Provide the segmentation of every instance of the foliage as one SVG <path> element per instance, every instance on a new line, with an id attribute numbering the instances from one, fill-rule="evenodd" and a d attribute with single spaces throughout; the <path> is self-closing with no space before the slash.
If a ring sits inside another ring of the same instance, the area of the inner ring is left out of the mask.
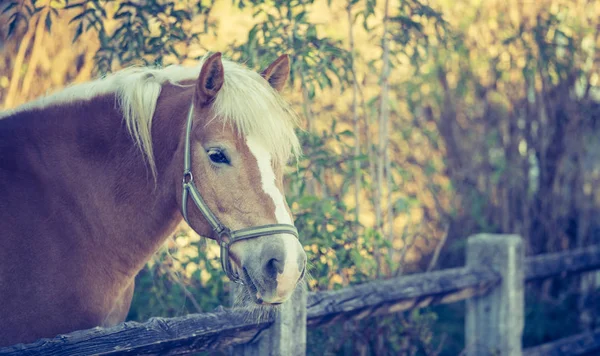
<path id="1" fill-rule="evenodd" d="M 45 17 L 46 29 L 50 31 L 54 19 L 62 14 L 69 14 L 71 24 L 76 27 L 73 38 L 73 43 L 85 32 L 91 31 L 99 39 L 100 45 L 94 58 L 98 72 L 104 74 L 117 68 L 135 64 L 163 64 L 166 56 L 182 57 L 177 48 L 199 41 L 201 35 L 206 33 L 212 29 L 211 24 L 206 20 L 203 27 L 191 26 L 191 21 L 199 16 L 207 19 L 214 4 L 213 0 L 193 2 L 173 1 L 152 0 L 148 1 L 80 0 L 55 0 L 48 2 L 37 0 L 11 0 L 2 12 L 9 12 L 8 36 L 12 34 L 21 21 L 28 25 L 34 16 L 41 14 Z"/>
<path id="2" fill-rule="evenodd" d="M 305 87 L 306 84 L 311 99 L 315 94 L 316 86 L 320 89 L 332 87 L 334 78 L 342 85 L 349 81 L 348 66 L 351 55 L 343 46 L 342 41 L 319 35 L 316 24 L 310 22 L 309 15 L 311 1 L 307 2 L 288 0 L 278 2 L 277 6 L 261 1 L 238 1 L 238 7 L 252 6 L 253 16 L 261 20 L 250 29 L 246 41 L 240 45 L 234 45 L 231 51 L 252 66 L 259 66 L 264 67 L 268 62 L 283 53 L 289 53 L 292 64 L 290 79 L 293 84 L 299 79 Z"/>
<path id="3" fill-rule="evenodd" d="M 598 68 L 597 56 L 591 48 L 598 43 L 598 32 L 592 29 L 597 22 L 596 9 L 585 4 L 572 7 L 565 2 L 556 0 L 521 8 L 511 3 L 490 5 L 486 13 L 462 13 L 463 31 L 457 32 L 446 48 L 436 48 L 436 61 L 428 71 L 439 79 L 431 98 L 417 97 L 417 102 L 429 101 L 434 112 L 429 116 L 436 124 L 447 151 L 447 168 L 465 211 L 454 219 L 458 229 L 467 235 L 476 231 L 517 232 L 527 240 L 529 253 L 553 252 L 561 246 L 580 246 L 591 242 L 595 227 L 586 221 L 598 208 L 597 202 L 590 205 L 581 202 L 594 198 L 587 187 L 598 177 L 580 164 L 592 153 L 590 146 L 578 138 L 595 134 L 594 125 L 598 112 L 592 96 L 596 81 L 593 68 Z M 462 128 L 467 121 L 469 130 Z M 455 10 L 447 8 L 449 15 Z"/>

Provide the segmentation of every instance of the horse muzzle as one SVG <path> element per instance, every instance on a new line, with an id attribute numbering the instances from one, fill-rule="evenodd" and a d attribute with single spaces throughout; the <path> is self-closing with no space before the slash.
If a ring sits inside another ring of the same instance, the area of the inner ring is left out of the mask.
<path id="1" fill-rule="evenodd" d="M 298 284 L 304 277 L 306 269 L 306 255 L 300 243 L 293 235 L 285 234 L 278 234 L 247 241 L 241 241 L 231 246 L 231 253 L 236 255 L 236 261 L 241 261 L 241 266 L 236 266 L 240 279 L 246 287 L 253 300 L 258 304 L 267 305 L 276 305 L 285 302 L 292 294 Z"/>

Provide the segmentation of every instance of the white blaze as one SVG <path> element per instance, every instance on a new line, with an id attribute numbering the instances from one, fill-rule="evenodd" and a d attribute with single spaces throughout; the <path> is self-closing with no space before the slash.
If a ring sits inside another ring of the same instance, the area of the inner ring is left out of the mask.
<path id="1" fill-rule="evenodd" d="M 259 170 L 261 177 L 262 188 L 273 200 L 275 207 L 275 215 L 278 223 L 285 224 L 293 224 L 291 217 L 286 208 L 285 199 L 282 193 L 278 188 L 276 184 L 275 174 L 271 162 L 271 154 L 266 150 L 265 146 L 252 136 L 248 136 L 246 140 L 247 145 L 257 161 Z"/>
<path id="2" fill-rule="evenodd" d="M 266 194 L 272 198 L 275 208 L 275 215 L 278 223 L 283 224 L 289 224 L 294 225 L 292 219 L 287 210 L 284 196 L 277 186 L 275 174 L 271 162 L 271 155 L 262 143 L 252 136 L 247 136 L 246 143 L 250 151 L 256 158 L 261 178 L 261 185 Z M 284 271 L 276 277 L 278 283 L 277 292 L 278 296 L 283 297 L 287 296 L 293 290 L 300 275 L 298 263 L 298 257 L 302 251 L 302 247 L 297 239 L 293 236 L 289 234 L 283 234 L 277 236 L 283 240 L 286 251 L 286 260 L 284 264 Z"/>

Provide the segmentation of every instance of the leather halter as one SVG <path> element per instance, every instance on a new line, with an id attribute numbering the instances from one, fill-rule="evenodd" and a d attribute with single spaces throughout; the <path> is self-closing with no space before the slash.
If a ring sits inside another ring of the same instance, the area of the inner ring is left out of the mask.
<path id="1" fill-rule="evenodd" d="M 182 213 L 185 220 L 189 224 L 187 209 L 187 199 L 189 195 L 192 200 L 218 236 L 217 241 L 220 246 L 220 256 L 222 268 L 231 281 L 241 284 L 244 284 L 242 279 L 238 275 L 233 273 L 231 262 L 229 258 L 229 248 L 233 243 L 238 241 L 256 238 L 263 236 L 279 234 L 291 234 L 298 238 L 298 231 L 294 225 L 284 224 L 273 224 L 250 227 L 233 231 L 221 223 L 211 210 L 203 199 L 194 182 L 194 178 L 191 171 L 191 133 L 193 118 L 194 105 L 192 104 L 189 111 L 187 121 L 185 143 L 184 162 L 182 204 Z"/>

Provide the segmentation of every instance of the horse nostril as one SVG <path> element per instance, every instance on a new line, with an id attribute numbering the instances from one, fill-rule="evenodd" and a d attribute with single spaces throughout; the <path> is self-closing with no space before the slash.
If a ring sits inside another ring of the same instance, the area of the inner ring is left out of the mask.
<path id="1" fill-rule="evenodd" d="M 284 263 L 279 260 L 275 258 L 270 258 L 267 262 L 264 267 L 264 271 L 267 276 L 274 278 L 276 278 L 276 277 L 278 273 L 282 273 L 284 270 Z"/>
<path id="2" fill-rule="evenodd" d="M 265 244 L 261 252 L 261 267 L 263 275 L 269 279 L 273 280 L 277 278 L 277 273 L 283 273 L 286 259 L 286 250 L 284 245 L 281 239 L 275 239 L 271 243 Z"/>

